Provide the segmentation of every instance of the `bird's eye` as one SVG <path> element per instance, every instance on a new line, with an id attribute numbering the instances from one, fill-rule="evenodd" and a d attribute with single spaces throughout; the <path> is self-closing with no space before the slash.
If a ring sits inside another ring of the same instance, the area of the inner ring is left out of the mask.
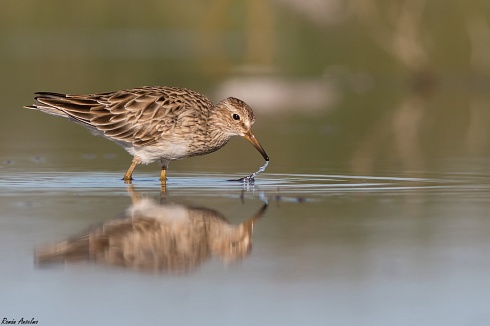
<path id="1" fill-rule="evenodd" d="M 232 116 L 234 120 L 240 120 L 240 116 L 237 114 L 233 114 L 233 116 Z"/>

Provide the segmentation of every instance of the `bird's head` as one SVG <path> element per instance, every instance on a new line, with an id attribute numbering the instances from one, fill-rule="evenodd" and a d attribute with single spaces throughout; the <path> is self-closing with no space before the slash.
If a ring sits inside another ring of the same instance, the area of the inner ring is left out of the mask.
<path id="1" fill-rule="evenodd" d="M 223 100 L 216 105 L 216 118 L 218 119 L 221 131 L 228 134 L 230 136 L 241 136 L 248 140 L 262 155 L 267 162 L 269 158 L 265 151 L 259 142 L 255 137 L 252 131 L 252 126 L 256 120 L 252 110 L 244 101 L 231 97 Z"/>

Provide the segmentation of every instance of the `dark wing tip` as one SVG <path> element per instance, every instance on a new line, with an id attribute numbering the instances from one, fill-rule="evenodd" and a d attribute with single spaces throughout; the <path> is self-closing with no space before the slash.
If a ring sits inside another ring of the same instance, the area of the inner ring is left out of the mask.
<path id="1" fill-rule="evenodd" d="M 67 96 L 67 94 L 58 93 L 50 92 L 35 92 L 35 97 L 33 97 L 37 100 L 39 98 L 66 98 Z"/>

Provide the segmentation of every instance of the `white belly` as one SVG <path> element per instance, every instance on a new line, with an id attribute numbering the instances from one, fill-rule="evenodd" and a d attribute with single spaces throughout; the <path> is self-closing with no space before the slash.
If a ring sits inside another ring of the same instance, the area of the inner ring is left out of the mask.
<path id="1" fill-rule="evenodd" d="M 175 160 L 183 158 L 187 156 L 189 152 L 189 148 L 187 142 L 166 142 L 151 146 L 138 147 L 129 147 L 125 149 L 132 155 L 136 156 L 141 159 L 141 163 L 146 164 L 153 162 L 153 161 L 162 159 L 169 160 Z"/>

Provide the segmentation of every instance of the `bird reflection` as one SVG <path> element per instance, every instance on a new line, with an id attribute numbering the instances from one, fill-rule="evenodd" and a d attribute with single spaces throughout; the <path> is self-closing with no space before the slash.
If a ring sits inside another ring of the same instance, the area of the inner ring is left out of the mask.
<path id="1" fill-rule="evenodd" d="M 132 204 L 126 211 L 123 218 L 114 219 L 67 240 L 40 248 L 36 251 L 35 262 L 41 265 L 57 262 L 92 261 L 148 272 L 167 272 L 181 274 L 194 270 L 213 256 L 217 256 L 226 262 L 241 260 L 249 255 L 252 245 L 252 232 L 254 223 L 264 214 L 268 204 L 263 205 L 254 215 L 239 225 L 231 225 L 222 214 L 214 210 L 202 207 L 194 207 L 171 203 L 158 204 L 154 199 L 140 197 L 131 189 Z"/>

